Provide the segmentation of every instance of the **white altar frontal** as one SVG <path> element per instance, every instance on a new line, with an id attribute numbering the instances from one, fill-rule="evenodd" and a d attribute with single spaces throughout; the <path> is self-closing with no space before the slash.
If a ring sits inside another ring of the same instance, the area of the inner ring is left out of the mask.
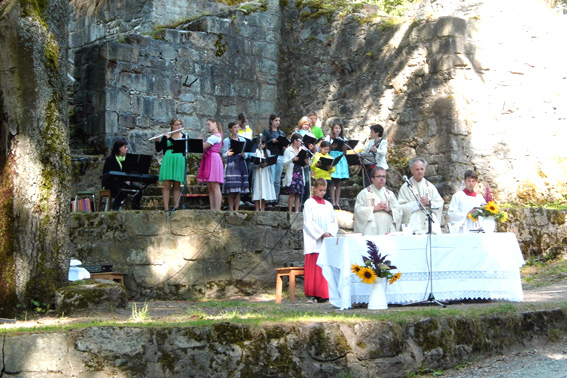
<path id="1" fill-rule="evenodd" d="M 363 256 L 367 256 L 367 240 L 374 241 L 382 255 L 387 254 L 387 258 L 402 274 L 401 278 L 391 285 L 387 285 L 386 294 L 387 302 L 391 304 L 404 304 L 427 300 L 431 292 L 438 301 L 474 299 L 487 299 L 517 301 L 523 301 L 523 295 L 519 268 L 525 263 L 515 233 L 474 233 L 466 234 L 421 235 L 402 236 L 397 235 L 326 238 L 317 262 L 329 284 L 330 303 L 342 309 L 351 308 L 353 303 L 368 303 L 371 285 L 363 283 L 351 270 L 351 264 L 363 265 Z M 432 287 L 430 287 L 429 268 L 430 264 L 432 273 Z M 429 243 L 431 243 L 431 259 L 430 261 Z"/>

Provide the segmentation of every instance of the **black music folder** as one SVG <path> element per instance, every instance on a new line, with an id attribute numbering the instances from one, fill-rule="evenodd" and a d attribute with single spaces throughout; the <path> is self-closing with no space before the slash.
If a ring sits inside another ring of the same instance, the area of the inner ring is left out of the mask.
<path id="1" fill-rule="evenodd" d="M 230 139 L 230 145 L 229 149 L 235 154 L 239 154 L 243 152 L 247 143 L 247 142 Z"/>
<path id="2" fill-rule="evenodd" d="M 259 165 L 265 162 L 267 163 L 267 166 L 269 166 L 273 165 L 277 163 L 278 156 L 276 155 L 265 158 L 261 158 L 254 156 L 251 158 L 251 162 L 256 165 Z"/>
<path id="3" fill-rule="evenodd" d="M 245 138 L 246 142 L 246 144 L 244 148 L 244 152 L 249 153 L 255 152 L 258 146 L 258 141 L 259 137 L 258 137 L 251 140 L 247 138 Z"/>
<path id="4" fill-rule="evenodd" d="M 152 159 L 152 155 L 133 154 L 127 153 L 125 159 L 122 163 L 122 171 L 128 173 L 144 174 L 148 174 L 150 167 Z"/>
<path id="5" fill-rule="evenodd" d="M 284 136 L 279 136 L 277 139 L 277 143 L 274 144 L 278 145 L 280 148 L 284 149 L 291 144 L 290 140 Z"/>
<path id="6" fill-rule="evenodd" d="M 302 139 L 303 139 L 303 142 L 304 146 L 308 147 L 312 144 L 315 145 L 320 141 L 324 138 L 322 138 L 316 139 L 316 138 L 308 134 L 305 134 Z"/>
<path id="7" fill-rule="evenodd" d="M 300 159 L 297 161 L 292 162 L 296 165 L 303 167 L 307 165 L 305 162 L 305 159 L 309 158 L 314 155 L 310 152 L 310 151 L 302 149 L 298 154 L 297 157 Z"/>
<path id="8" fill-rule="evenodd" d="M 322 166 L 322 167 L 319 168 L 327 171 L 338 164 L 338 163 L 344 155 L 340 155 L 334 158 L 330 158 L 322 157 L 317 161 L 320 162 Z"/>
<path id="9" fill-rule="evenodd" d="M 371 153 L 365 153 L 363 154 L 347 154 L 345 155 L 347 160 L 348 165 L 361 165 L 361 157 L 363 162 L 366 165 L 370 165 L 375 164 L 375 158 L 373 154 Z"/>
<path id="10" fill-rule="evenodd" d="M 356 140 L 351 140 L 337 139 L 333 139 L 333 143 L 331 144 L 336 144 L 335 150 L 340 151 L 342 151 L 343 147 L 343 145 L 346 143 L 348 145 L 350 149 L 354 149 L 354 148 L 358 143 L 360 141 Z"/>

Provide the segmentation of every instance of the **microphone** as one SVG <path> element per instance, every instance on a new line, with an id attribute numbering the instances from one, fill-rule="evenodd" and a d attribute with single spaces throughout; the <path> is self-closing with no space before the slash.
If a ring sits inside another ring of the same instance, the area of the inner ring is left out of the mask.
<path id="1" fill-rule="evenodd" d="M 412 186 L 411 182 L 408 179 L 406 175 L 405 174 L 402 178 L 409 187 L 413 187 Z"/>

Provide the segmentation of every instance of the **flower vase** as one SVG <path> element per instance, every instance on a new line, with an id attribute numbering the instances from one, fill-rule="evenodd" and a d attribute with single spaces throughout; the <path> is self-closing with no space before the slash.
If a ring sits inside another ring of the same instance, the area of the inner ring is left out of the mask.
<path id="1" fill-rule="evenodd" d="M 371 291 L 367 308 L 370 310 L 380 310 L 388 308 L 385 292 L 384 279 L 378 278 L 372 285 Z"/>
<path id="2" fill-rule="evenodd" d="M 486 233 L 494 233 L 496 229 L 496 222 L 494 217 L 479 217 L 479 220 L 480 226 L 484 231 Z"/>

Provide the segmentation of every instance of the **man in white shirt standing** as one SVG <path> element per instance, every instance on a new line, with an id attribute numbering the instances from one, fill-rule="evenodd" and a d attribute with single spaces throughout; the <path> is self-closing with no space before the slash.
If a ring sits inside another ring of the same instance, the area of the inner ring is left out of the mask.
<path id="1" fill-rule="evenodd" d="M 393 192 L 385 188 L 386 178 L 386 170 L 381 167 L 376 167 L 371 171 L 370 176 L 372 184 L 360 192 L 357 196 L 354 211 L 354 232 L 360 232 L 364 235 L 385 235 L 386 233 L 395 232 L 401 224 L 402 212 L 401 208 Z"/>
<path id="2" fill-rule="evenodd" d="M 467 170 L 464 176 L 465 189 L 457 192 L 452 196 L 448 212 L 449 220 L 453 227 L 457 227 L 460 233 L 468 233 L 472 230 L 478 228 L 472 220 L 468 217 L 469 213 L 473 212 L 475 208 L 478 208 L 487 203 L 486 202 L 482 195 L 475 192 L 475 188 L 478 182 L 478 175 L 475 171 Z"/>
<path id="3" fill-rule="evenodd" d="M 441 234 L 440 221 L 444 201 L 433 184 L 424 178 L 427 163 L 425 159 L 418 157 L 411 159 L 409 165 L 412 174 L 411 178 L 403 184 L 398 195 L 398 201 L 403 211 L 402 224 L 408 224 L 414 233 L 424 233 L 428 232 L 428 220 L 423 210 L 424 209 L 432 214 L 432 232 L 436 234 Z"/>

